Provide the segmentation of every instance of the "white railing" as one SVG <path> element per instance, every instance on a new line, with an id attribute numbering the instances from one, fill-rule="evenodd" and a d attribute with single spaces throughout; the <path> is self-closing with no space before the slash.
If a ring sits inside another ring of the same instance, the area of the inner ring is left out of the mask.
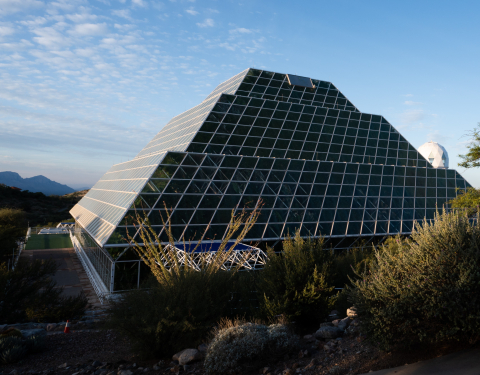
<path id="1" fill-rule="evenodd" d="M 92 286 L 100 301 L 103 305 L 105 299 L 108 299 L 110 292 L 105 285 L 84 250 L 77 238 L 74 236 L 73 232 L 70 232 L 70 236 L 73 246 L 78 257 L 92 285 Z"/>

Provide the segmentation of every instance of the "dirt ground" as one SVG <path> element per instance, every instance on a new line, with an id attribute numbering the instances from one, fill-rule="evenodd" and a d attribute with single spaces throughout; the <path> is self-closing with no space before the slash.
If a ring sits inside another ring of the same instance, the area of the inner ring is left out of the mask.
<path id="1" fill-rule="evenodd" d="M 30 355 L 17 364 L 0 366 L 0 374 L 11 374 L 15 369 L 17 374 L 97 374 L 117 374 L 119 370 L 128 370 L 134 373 L 165 374 L 179 373 L 190 374 L 204 374 L 202 362 L 190 365 L 185 369 L 168 359 L 141 360 L 132 353 L 129 341 L 110 330 L 75 331 L 70 334 L 57 333 L 48 335 L 45 350 L 40 353 Z M 457 343 L 433 346 L 422 346 L 401 352 L 382 352 L 359 338 L 347 337 L 330 346 L 334 349 L 328 353 L 323 347 L 330 341 L 321 341 L 318 345 L 301 339 L 301 349 L 298 354 L 274 362 L 251 366 L 243 374 L 267 374 L 298 373 L 308 375 L 319 374 L 362 374 L 367 372 L 409 364 L 430 359 L 469 347 L 468 343 Z M 154 365 L 159 367 L 153 371 Z"/>

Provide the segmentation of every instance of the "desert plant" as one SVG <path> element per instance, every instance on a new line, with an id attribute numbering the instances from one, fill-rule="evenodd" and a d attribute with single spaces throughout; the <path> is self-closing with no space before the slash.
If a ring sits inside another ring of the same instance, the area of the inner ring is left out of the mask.
<path id="1" fill-rule="evenodd" d="M 269 259 L 264 269 L 259 272 L 258 281 L 258 287 L 260 307 L 263 316 L 270 319 L 278 315 L 283 315 L 289 322 L 295 322 L 300 328 L 308 328 L 318 325 L 327 315 L 335 300 L 334 295 L 334 287 L 331 283 L 333 276 L 331 268 L 332 262 L 332 253 L 323 249 L 323 239 L 302 239 L 298 231 L 294 238 L 287 238 L 283 244 L 283 250 L 282 254 L 276 254 L 272 249 L 268 249 L 268 255 Z"/>
<path id="2" fill-rule="evenodd" d="M 234 288 L 238 266 L 226 269 L 225 264 L 235 245 L 239 243 L 254 223 L 258 215 L 258 210 L 248 214 L 243 211 L 237 215 L 233 215 L 226 235 L 215 254 L 204 253 L 200 262 L 194 267 L 189 266 L 193 261 L 194 252 L 199 248 L 200 242 L 192 245 L 193 251 L 184 253 L 185 258 L 183 263 L 176 249 L 169 225 L 169 216 L 165 224 L 171 244 L 164 246 L 148 222 L 139 218 L 141 225 L 140 236 L 145 246 L 140 245 L 130 238 L 134 242 L 136 251 L 150 268 L 155 279 L 151 281 L 145 290 L 139 290 L 126 293 L 111 304 L 109 324 L 132 339 L 136 351 L 146 356 L 161 355 L 169 355 L 186 347 L 198 344 L 221 317 L 231 313 L 230 302 Z M 230 241 L 236 233 L 235 241 Z"/>
<path id="3" fill-rule="evenodd" d="M 232 374 L 243 373 L 249 370 L 256 369 L 260 366 L 272 361 L 272 362 L 295 350 L 298 345 L 298 340 L 296 336 L 292 335 L 287 326 L 280 324 L 265 325 L 257 323 L 247 323 L 240 321 L 236 321 L 223 327 L 221 326 L 215 331 L 214 336 L 208 348 L 204 365 L 207 374 Z"/>
<path id="4" fill-rule="evenodd" d="M 7 208 L 0 208 L 0 262 L 6 261 L 12 258 L 12 250 L 18 248 L 17 242 L 25 235 L 27 228 L 25 217 L 25 213 L 21 209 Z"/>
<path id="5" fill-rule="evenodd" d="M 28 351 L 27 347 L 25 343 L 21 338 L 14 336 L 10 336 L 8 337 L 0 338 L 0 361 L 5 364 L 9 364 L 14 363 L 22 359 L 26 356 Z"/>
<path id="6" fill-rule="evenodd" d="M 56 288 L 56 284 L 51 277 L 55 274 L 57 267 L 53 260 L 40 261 L 40 260 L 31 261 L 21 258 L 14 270 L 8 270 L 5 263 L 0 265 L 0 307 L 0 323 L 16 323 L 27 320 L 44 321 L 60 321 L 82 315 L 88 303 L 86 297 L 82 294 L 76 297 L 62 297 L 62 288 Z"/>
<path id="7" fill-rule="evenodd" d="M 480 317 L 477 312 L 480 307 L 480 297 L 477 291 L 480 284 L 480 229 L 477 224 L 472 222 L 465 213 L 437 213 L 433 222 L 417 223 L 410 239 L 395 238 L 375 253 L 376 260 L 372 264 L 368 273 L 363 273 L 360 279 L 355 281 L 355 288 L 350 292 L 361 319 L 362 329 L 372 341 L 385 348 L 421 342 L 438 342 L 454 339 L 467 339 L 474 342 L 479 339 Z"/>

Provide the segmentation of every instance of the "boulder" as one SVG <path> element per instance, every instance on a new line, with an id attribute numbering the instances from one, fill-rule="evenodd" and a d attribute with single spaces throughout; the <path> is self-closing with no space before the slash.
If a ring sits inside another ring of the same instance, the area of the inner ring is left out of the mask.
<path id="1" fill-rule="evenodd" d="M 206 353 L 208 349 L 208 345 L 204 343 L 203 343 L 201 344 L 196 348 L 200 351 L 200 352 L 204 354 Z"/>
<path id="2" fill-rule="evenodd" d="M 320 326 L 321 327 L 332 327 L 335 325 L 331 322 L 323 322 L 325 323 L 321 323 Z"/>
<path id="3" fill-rule="evenodd" d="M 318 339 L 334 339 L 338 337 L 342 334 L 342 330 L 337 327 L 331 326 L 323 326 L 315 333 L 315 337 Z"/>
<path id="4" fill-rule="evenodd" d="M 348 309 L 347 310 L 347 316 L 352 319 L 354 319 L 358 317 L 357 313 L 357 309 L 353 306 Z"/>
<path id="5" fill-rule="evenodd" d="M 315 341 L 315 337 L 312 335 L 306 335 L 302 338 L 308 343 L 310 343 Z"/>
<path id="6" fill-rule="evenodd" d="M 350 325 L 351 319 L 348 317 L 339 321 L 336 326 L 343 331 Z"/>
<path id="7" fill-rule="evenodd" d="M 28 338 L 32 336 L 45 336 L 47 335 L 46 330 L 42 329 L 30 329 L 28 330 L 22 330 L 20 331 L 22 335 L 23 338 Z"/>
<path id="8" fill-rule="evenodd" d="M 203 357 L 202 353 L 199 350 L 195 349 L 187 349 L 175 354 L 172 358 L 173 360 L 178 361 L 179 365 L 185 365 L 202 359 Z"/>
<path id="9" fill-rule="evenodd" d="M 46 329 L 46 331 L 54 331 L 57 326 L 57 324 L 53 323 L 49 324 L 47 324 Z"/>

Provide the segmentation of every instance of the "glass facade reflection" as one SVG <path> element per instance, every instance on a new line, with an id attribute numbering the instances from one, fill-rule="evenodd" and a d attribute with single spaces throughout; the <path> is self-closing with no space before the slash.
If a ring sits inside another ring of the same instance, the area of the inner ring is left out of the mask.
<path id="1" fill-rule="evenodd" d="M 130 218 L 139 209 L 149 216 L 150 222 L 166 242 L 162 224 L 162 213 L 165 206 L 172 211 L 172 230 L 176 241 L 200 239 L 204 234 L 203 240 L 220 240 L 224 235 L 232 210 L 254 207 L 259 198 L 264 202 L 260 217 L 245 241 L 277 241 L 299 229 L 302 236 L 324 236 L 331 239 L 370 239 L 377 236 L 411 233 L 414 220 L 433 219 L 436 208 L 440 208 L 460 191 L 470 186 L 460 174 L 452 169 L 436 169 L 382 116 L 360 112 L 332 83 L 311 79 L 311 87 L 291 85 L 286 74 L 251 69 L 247 69 L 218 86 L 202 103 L 172 119 L 133 160 L 113 166 L 71 211 L 84 236 L 88 234 L 100 247 L 116 249 L 114 259 L 121 259 L 127 231 L 132 234 L 136 231 Z M 307 82 L 305 77 L 296 77 L 292 82 Z"/>

